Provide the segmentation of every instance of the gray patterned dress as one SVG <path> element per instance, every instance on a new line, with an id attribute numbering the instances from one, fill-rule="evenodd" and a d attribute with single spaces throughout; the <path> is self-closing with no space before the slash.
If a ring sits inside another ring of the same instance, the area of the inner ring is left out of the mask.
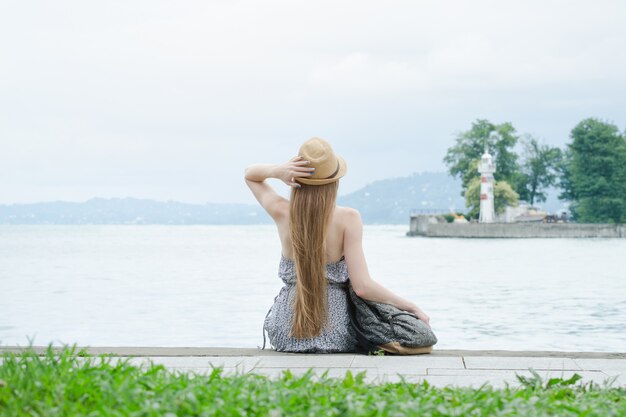
<path id="1" fill-rule="evenodd" d="M 341 286 L 332 284 L 345 284 L 349 279 L 346 263 L 343 257 L 337 263 L 328 263 L 326 267 L 329 284 L 327 288 L 328 304 L 328 322 L 320 334 L 314 338 L 300 339 L 288 337 L 291 329 L 292 305 L 295 296 L 296 270 L 294 261 L 281 255 L 279 267 L 279 277 L 284 283 L 269 312 L 264 322 L 264 331 L 267 331 L 271 345 L 278 351 L 293 352 L 315 352 L 320 353 L 343 352 L 356 352 L 357 339 L 351 325 L 348 310 L 348 297 L 346 289 Z"/>

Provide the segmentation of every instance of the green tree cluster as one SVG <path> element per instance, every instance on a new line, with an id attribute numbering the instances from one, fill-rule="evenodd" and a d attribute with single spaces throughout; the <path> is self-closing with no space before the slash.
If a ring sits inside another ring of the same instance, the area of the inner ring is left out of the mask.
<path id="1" fill-rule="evenodd" d="M 450 175 L 460 178 L 462 182 L 463 195 L 473 179 L 481 177 L 477 170 L 478 163 L 486 147 L 493 156 L 497 167 L 495 178 L 500 181 L 512 182 L 518 172 L 518 155 L 512 151 L 519 139 L 515 129 L 510 122 L 496 125 L 486 120 L 479 119 L 472 124 L 472 128 L 468 131 L 458 134 L 455 145 L 448 149 L 444 162 L 448 167 Z"/>
<path id="2" fill-rule="evenodd" d="M 494 189 L 494 203 L 497 214 L 502 212 L 507 205 L 516 206 L 519 198 L 531 203 L 546 201 L 546 188 L 557 186 L 562 190 L 560 198 L 571 202 L 570 207 L 575 221 L 592 223 L 602 222 L 621 223 L 626 222 L 626 138 L 615 125 L 592 118 L 581 121 L 572 131 L 570 137 L 571 141 L 564 150 L 549 146 L 530 136 L 520 137 L 511 123 L 494 124 L 487 120 L 477 119 L 469 130 L 458 134 L 454 145 L 448 149 L 444 159 L 450 175 L 460 178 L 462 182 L 462 192 L 469 210 L 468 217 L 478 218 L 480 202 L 480 175 L 476 168 L 486 147 L 491 153 L 497 166 Z M 514 150 L 519 142 L 522 147 L 521 158 Z"/>
<path id="3" fill-rule="evenodd" d="M 567 145 L 561 170 L 561 186 L 563 191 L 560 197 L 571 201 L 571 210 L 574 217 L 578 222 L 589 223 L 621 223 L 626 222 L 626 138 L 615 125 L 593 118 L 589 118 L 580 122 L 571 132 L 571 142 Z"/>
<path id="4" fill-rule="evenodd" d="M 444 163 L 448 166 L 450 175 L 460 178 L 462 182 L 462 194 L 465 198 L 469 218 L 477 218 L 479 214 L 480 200 L 480 175 L 477 169 L 479 161 L 486 149 L 493 155 L 497 168 L 494 177 L 496 181 L 494 185 L 494 205 L 497 213 L 501 213 L 507 205 L 516 206 L 520 195 L 514 190 L 512 184 L 518 183 L 519 175 L 518 155 L 513 151 L 520 137 L 511 123 L 494 124 L 487 120 L 479 119 L 472 124 L 471 129 L 458 134 L 455 145 L 449 148 L 444 158 Z"/>
<path id="5" fill-rule="evenodd" d="M 559 170 L 562 160 L 562 153 L 561 149 L 540 143 L 536 138 L 529 136 L 523 141 L 524 154 L 523 152 L 523 162 L 520 167 L 520 171 L 517 177 L 516 185 L 521 199 L 525 200 L 532 205 L 536 202 L 545 202 L 547 197 L 545 193 L 546 188 L 556 185 L 558 180 Z"/>

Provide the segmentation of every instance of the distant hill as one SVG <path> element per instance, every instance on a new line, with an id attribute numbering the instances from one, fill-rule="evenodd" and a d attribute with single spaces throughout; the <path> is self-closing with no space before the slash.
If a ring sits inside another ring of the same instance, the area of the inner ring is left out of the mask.
<path id="1" fill-rule="evenodd" d="M 271 219 L 258 205 L 236 204 L 191 204 L 172 201 L 165 202 L 146 199 L 128 198 L 94 198 L 83 202 L 65 202 L 61 201 L 26 204 L 0 205 L 0 223 L 7 224 L 262 224 L 271 223 Z M 444 173 L 422 173 L 404 177 L 387 179 L 374 182 L 357 191 L 338 197 L 338 204 L 356 208 L 361 212 L 364 223 L 373 224 L 407 224 L 411 209 L 444 210 L 456 209 L 460 211 L 464 210 L 464 203 L 460 193 L 460 183 Z"/>
<path id="2" fill-rule="evenodd" d="M 361 213 L 364 223 L 373 224 L 408 224 L 410 212 L 414 210 L 435 211 L 465 211 L 464 199 L 460 196 L 461 188 L 461 183 L 445 173 L 427 173 L 416 173 L 410 176 L 394 178 L 376 181 L 355 192 L 339 197 L 338 204 L 357 208 Z"/>
<path id="3" fill-rule="evenodd" d="M 0 205 L 0 223 L 11 224 L 249 224 L 270 223 L 271 219 L 260 206 L 241 204 L 191 204 L 172 201 L 163 202 L 147 199 L 125 198 L 94 198 L 83 202 L 48 202 L 24 204 Z"/>

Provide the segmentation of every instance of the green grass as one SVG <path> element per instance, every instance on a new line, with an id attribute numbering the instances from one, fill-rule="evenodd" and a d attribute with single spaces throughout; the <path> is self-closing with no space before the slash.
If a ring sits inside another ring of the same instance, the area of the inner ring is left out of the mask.
<path id="1" fill-rule="evenodd" d="M 315 376 L 311 371 L 299 378 L 287 371 L 279 379 L 251 374 L 226 375 L 219 367 L 204 375 L 169 371 L 161 365 L 152 364 L 142 367 L 131 365 L 127 359 L 115 361 L 104 355 L 92 356 L 68 346 L 56 352 L 50 347 L 40 356 L 30 349 L 19 354 L 5 353 L 0 368 L 0 416 L 179 416 L 402 416 L 406 415 L 431 416 L 626 416 L 626 389 L 580 381 L 579 374 L 567 379 L 555 378 L 544 380 L 535 372 L 531 378 L 518 376 L 521 386 L 496 389 L 487 384 L 477 388 L 436 388 L 424 381 L 418 384 L 401 383 L 367 384 L 362 373 L 355 375 L 348 372 L 343 378 L 330 378 L 325 375 Z"/>

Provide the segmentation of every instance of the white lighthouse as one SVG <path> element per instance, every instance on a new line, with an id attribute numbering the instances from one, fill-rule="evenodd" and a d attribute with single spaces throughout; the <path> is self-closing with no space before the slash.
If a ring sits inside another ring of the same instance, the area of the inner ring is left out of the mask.
<path id="1" fill-rule="evenodd" d="M 485 150 L 478 165 L 478 171 L 481 175 L 480 200 L 480 208 L 479 223 L 492 223 L 495 221 L 494 198 L 494 179 L 493 174 L 496 170 L 496 165 L 492 157 L 488 152 L 486 145 Z"/>

